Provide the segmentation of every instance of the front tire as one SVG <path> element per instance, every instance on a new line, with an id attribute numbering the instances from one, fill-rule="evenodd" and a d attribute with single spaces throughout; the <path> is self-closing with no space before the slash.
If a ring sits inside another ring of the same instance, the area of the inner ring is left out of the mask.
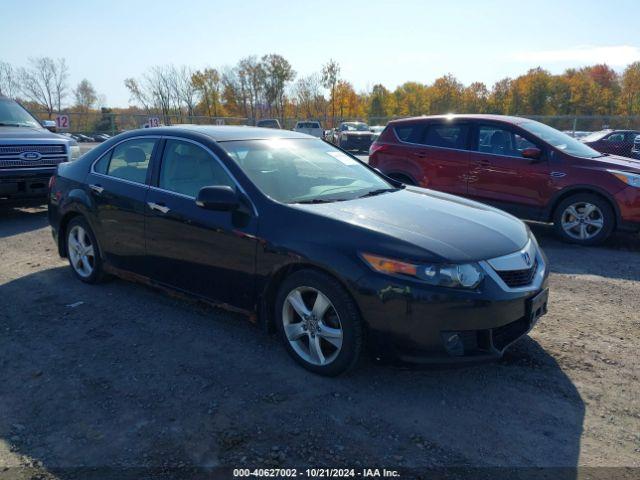
<path id="1" fill-rule="evenodd" d="M 363 341 L 363 330 L 360 315 L 353 299 L 340 283 L 326 274 L 313 270 L 301 270 L 286 278 L 280 288 L 275 305 L 276 322 L 279 333 L 287 351 L 295 361 L 308 370 L 320 375 L 334 376 L 344 373 L 353 367 L 360 357 Z"/>
<path id="2" fill-rule="evenodd" d="M 67 257 L 72 270 L 78 279 L 86 283 L 94 284 L 98 283 L 104 279 L 105 275 L 98 245 L 91 228 L 86 220 L 82 217 L 76 217 L 71 220 L 67 226 L 66 251 Z"/>
<path id="3" fill-rule="evenodd" d="M 584 193 L 570 196 L 561 202 L 557 207 L 554 213 L 554 227 L 558 236 L 565 242 L 583 245 L 598 245 L 604 242 L 611 234 L 615 226 L 615 214 L 608 202 L 601 197 L 593 194 Z"/>

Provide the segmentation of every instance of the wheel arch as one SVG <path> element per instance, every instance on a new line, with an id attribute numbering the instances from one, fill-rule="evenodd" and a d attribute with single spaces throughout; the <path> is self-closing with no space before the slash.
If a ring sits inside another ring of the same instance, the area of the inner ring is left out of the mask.
<path id="1" fill-rule="evenodd" d="M 403 177 L 410 181 L 412 185 L 416 186 L 420 186 L 420 185 L 416 180 L 413 175 L 407 172 L 403 171 L 394 170 L 390 170 L 385 172 L 384 171 L 384 175 L 393 179 L 399 181 L 398 177 Z"/>
<path id="2" fill-rule="evenodd" d="M 366 329 L 367 323 L 363 316 L 359 305 L 351 289 L 346 282 L 331 270 L 310 262 L 294 262 L 282 266 L 272 273 L 267 279 L 260 293 L 258 308 L 258 314 L 259 322 L 263 329 L 270 333 L 275 332 L 275 303 L 279 289 L 283 282 L 292 274 L 301 270 L 312 270 L 329 276 L 340 284 L 351 297 L 363 321 L 363 325 Z"/>
<path id="3" fill-rule="evenodd" d="M 607 202 L 614 212 L 615 220 L 614 228 L 621 224 L 621 213 L 617 204 L 612 195 L 600 188 L 592 185 L 576 185 L 564 189 L 558 192 L 551 200 L 545 212 L 545 216 L 544 220 L 549 221 L 553 221 L 553 217 L 556 209 L 560 203 L 570 196 L 578 194 L 589 194 L 598 196 Z"/>

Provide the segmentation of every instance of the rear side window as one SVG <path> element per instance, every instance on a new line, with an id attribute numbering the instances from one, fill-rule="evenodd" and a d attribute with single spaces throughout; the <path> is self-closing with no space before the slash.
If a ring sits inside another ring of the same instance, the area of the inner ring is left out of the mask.
<path id="1" fill-rule="evenodd" d="M 466 149 L 467 145 L 468 125 L 462 124 L 457 125 L 445 124 L 431 124 L 427 126 L 422 139 L 419 143 L 430 146 L 457 149 Z"/>
<path id="2" fill-rule="evenodd" d="M 424 125 L 415 124 L 411 125 L 412 124 L 407 125 L 403 124 L 394 127 L 394 130 L 398 138 L 402 141 L 412 143 L 417 143 L 420 139 L 421 133 L 424 129 Z"/>
<path id="3" fill-rule="evenodd" d="M 147 171 L 153 150 L 157 142 L 157 139 L 144 139 L 140 138 L 126 141 L 121 143 L 114 148 L 111 153 L 106 155 L 97 162 L 94 167 L 95 172 L 108 175 L 117 178 L 143 184 L 146 182 Z"/>

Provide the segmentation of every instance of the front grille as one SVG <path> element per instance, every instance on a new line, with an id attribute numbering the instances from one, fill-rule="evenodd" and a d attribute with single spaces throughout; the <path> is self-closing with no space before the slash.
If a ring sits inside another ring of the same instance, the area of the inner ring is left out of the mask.
<path id="1" fill-rule="evenodd" d="M 530 326 L 526 316 L 516 321 L 491 330 L 493 346 L 500 351 L 506 347 L 528 331 Z"/>
<path id="2" fill-rule="evenodd" d="M 531 268 L 519 270 L 496 270 L 496 272 L 508 287 L 514 288 L 527 286 L 532 282 L 538 267 L 537 259 Z"/>
<path id="3" fill-rule="evenodd" d="M 67 160 L 66 155 L 61 157 L 44 157 L 38 160 L 33 161 L 31 160 L 13 159 L 9 159 L 0 157 L 0 168 L 14 168 L 19 167 L 30 168 L 34 168 L 46 166 L 56 166 L 61 163 Z"/>
<path id="4" fill-rule="evenodd" d="M 67 160 L 66 144 L 23 144 L 15 145 L 0 145 L 0 168 L 26 168 L 53 167 Z M 35 159 L 25 158 L 21 158 L 22 154 L 30 152 L 34 152 L 39 154 L 40 158 Z"/>
<path id="5" fill-rule="evenodd" d="M 0 156 L 11 156 L 18 155 L 25 152 L 36 152 L 44 155 L 49 154 L 66 154 L 66 148 L 64 144 L 43 145 L 34 144 L 36 145 L 0 145 Z"/>

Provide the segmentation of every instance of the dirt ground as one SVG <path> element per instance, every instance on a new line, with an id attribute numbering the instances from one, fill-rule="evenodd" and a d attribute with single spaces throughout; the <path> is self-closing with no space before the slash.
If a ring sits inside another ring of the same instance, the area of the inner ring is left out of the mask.
<path id="1" fill-rule="evenodd" d="M 582 248 L 558 243 L 547 226 L 532 226 L 551 262 L 551 309 L 531 334 L 512 347 L 502 361 L 463 368 L 419 368 L 378 365 L 366 359 L 353 374 L 333 379 L 314 376 L 295 365 L 274 336 L 266 335 L 241 317 L 175 299 L 144 286 L 116 280 L 94 287 L 75 280 L 65 261 L 56 255 L 44 208 L 0 208 L 0 474 L 19 476 L 25 471 L 55 477 L 82 467 L 145 468 L 240 466 L 541 467 L 612 466 L 640 467 L 640 238 L 620 234 L 602 248 Z"/>

